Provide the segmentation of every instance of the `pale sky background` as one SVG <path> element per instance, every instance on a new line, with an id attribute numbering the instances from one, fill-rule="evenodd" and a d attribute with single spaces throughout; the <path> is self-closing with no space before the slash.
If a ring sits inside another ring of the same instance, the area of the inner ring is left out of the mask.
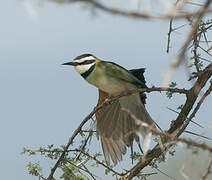
<path id="1" fill-rule="evenodd" d="M 149 87 L 162 85 L 163 75 L 167 70 L 171 61 L 175 56 L 188 31 L 187 27 L 173 34 L 171 54 L 166 53 L 168 21 L 151 21 L 128 19 L 122 17 L 109 15 L 98 11 L 95 17 L 88 8 L 84 8 L 81 4 L 67 5 L 58 5 L 51 3 L 33 4 L 34 11 L 27 12 L 24 1 L 7 0 L 7 1 L 0 0 L 0 106 L 0 118 L 1 122 L 0 131 L 1 146 L 0 151 L 1 162 L 0 175 L 0 180 L 21 180 L 38 179 L 29 175 L 25 166 L 29 161 L 40 162 L 42 167 L 49 167 L 55 164 L 40 156 L 30 157 L 20 154 L 23 147 L 35 149 L 48 144 L 62 145 L 67 143 L 68 139 L 82 120 L 95 106 L 97 99 L 97 89 L 88 84 L 77 74 L 73 68 L 61 66 L 62 63 L 69 61 L 83 53 L 92 53 L 101 59 L 113 61 L 129 69 L 142 67 L 146 68 L 145 76 Z M 164 94 L 156 93 L 150 93 L 147 100 L 147 108 L 152 117 L 162 128 L 167 129 L 171 120 L 175 119 L 176 115 L 165 108 L 168 107 L 176 109 L 184 100 L 183 96 L 175 96 L 169 101 Z M 161 164 L 161 169 L 165 169 L 165 172 L 179 179 L 183 179 L 178 170 L 185 161 L 192 164 L 190 168 L 199 170 L 193 176 L 201 175 L 200 168 L 207 164 L 206 158 L 200 158 L 193 162 L 182 148 L 179 148 L 175 158 L 170 158 L 167 163 Z M 206 128 L 204 129 L 192 125 L 187 129 L 212 137 L 211 131 L 212 127 L 211 118 L 212 96 L 209 96 L 194 119 Z M 184 68 L 182 67 L 174 72 L 174 81 L 178 81 L 178 87 L 190 87 L 191 83 L 187 82 L 188 77 Z M 168 179 L 160 174 L 150 179 Z M 101 152 L 99 141 L 95 142 Z M 202 153 L 202 157 L 207 157 L 207 153 Z M 49 174 L 48 169 L 44 174 Z M 179 20 L 177 24 L 183 24 Z"/>

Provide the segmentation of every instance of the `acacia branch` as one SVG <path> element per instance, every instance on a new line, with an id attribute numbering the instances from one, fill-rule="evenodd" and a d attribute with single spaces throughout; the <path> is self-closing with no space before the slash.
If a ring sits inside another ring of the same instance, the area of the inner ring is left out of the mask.
<path id="1" fill-rule="evenodd" d="M 73 151 L 79 152 L 88 157 L 95 161 L 96 161 L 96 163 L 101 165 L 110 171 L 117 175 L 122 176 L 122 174 L 118 172 L 117 172 L 102 162 L 97 159 L 96 157 L 92 156 L 89 154 L 85 152 L 78 149 L 76 149 Z"/>
<path id="2" fill-rule="evenodd" d="M 63 152 L 51 170 L 51 172 L 48 177 L 47 180 L 52 180 L 54 174 L 60 163 L 63 159 L 65 157 L 65 153 L 69 150 L 68 149 L 73 142 L 76 136 L 81 132 L 82 128 L 86 122 L 88 122 L 95 114 L 97 112 L 102 108 L 107 105 L 108 105 L 118 99 L 124 96 L 126 96 L 134 93 L 141 92 L 149 92 L 147 93 L 158 91 L 156 92 L 169 91 L 173 93 L 187 94 L 188 92 L 189 91 L 185 89 L 171 88 L 166 88 L 162 87 L 164 88 L 150 88 L 134 89 L 128 90 L 122 93 L 121 94 L 111 98 L 107 99 L 100 105 L 95 108 L 94 109 L 80 124 L 76 130 L 75 130 L 73 134 L 70 138 L 67 144 L 64 148 L 64 150 Z"/>
<path id="3" fill-rule="evenodd" d="M 96 110 L 92 111 L 80 124 L 76 130 L 75 130 L 73 134 L 70 138 L 67 144 L 64 148 L 64 150 L 59 158 L 52 169 L 51 168 L 51 172 L 48 177 L 47 180 L 52 180 L 53 178 L 53 176 L 60 163 L 63 159 L 65 157 L 65 153 L 66 153 L 69 147 L 73 142 L 75 138 L 80 132 L 82 128 L 87 121 L 92 118 L 92 117 L 98 109 L 98 108 L 97 106 Z M 99 108 L 100 110 L 100 107 Z"/>
<path id="4" fill-rule="evenodd" d="M 195 15 L 195 20 L 187 37 L 181 48 L 179 53 L 175 59 L 173 60 L 167 73 L 164 79 L 164 84 L 165 84 L 170 81 L 171 77 L 171 76 L 173 72 L 181 63 L 185 61 L 185 54 L 187 50 L 190 43 L 197 33 L 198 28 L 202 18 L 204 17 L 206 9 L 207 11 L 209 7 L 212 1 L 212 0 L 207 0 L 199 14 L 198 13 L 196 17 Z"/>
<path id="5" fill-rule="evenodd" d="M 114 15 L 118 15 L 129 18 L 146 19 L 185 19 L 193 17 L 197 17 L 201 15 L 201 14 L 212 13 L 212 9 L 205 9 L 207 8 L 198 11 L 192 12 L 187 12 L 179 14 L 174 13 L 172 14 L 170 13 L 162 15 L 152 15 L 148 13 L 142 13 L 133 11 L 129 11 L 111 7 L 109 7 L 98 1 L 94 0 L 63 0 L 64 3 L 71 3 L 82 2 L 91 4 L 94 7 L 104 12 Z M 52 0 L 50 1 L 55 1 L 57 2 L 59 0 Z"/>
<path id="6" fill-rule="evenodd" d="M 59 165 L 59 164 L 63 159 L 65 155 L 66 152 L 68 152 L 68 149 L 69 147 L 73 142 L 76 136 L 81 132 L 82 128 L 87 121 L 92 118 L 95 113 L 102 108 L 107 105 L 108 105 L 113 102 L 119 98 L 135 93 L 140 92 L 149 92 L 147 93 L 158 91 L 156 92 L 169 91 L 173 93 L 177 93 L 184 94 L 187 96 L 189 91 L 185 89 L 171 88 L 144 88 L 142 89 L 136 89 L 128 90 L 115 97 L 113 97 L 104 101 L 102 104 L 95 108 L 94 109 L 80 124 L 78 128 L 74 131 L 73 135 L 70 137 L 69 141 L 65 147 L 64 150 L 54 166 L 51 170 L 51 172 L 48 177 L 47 180 L 52 180 L 54 174 L 56 170 Z"/>
<path id="7" fill-rule="evenodd" d="M 212 89 L 212 82 L 210 86 L 208 89 L 201 98 L 194 110 L 190 116 L 185 122 L 178 133 L 177 137 L 178 136 L 184 132 L 184 131 L 188 125 L 195 116 L 201 105 L 207 96 L 211 93 Z"/>
<path id="8" fill-rule="evenodd" d="M 212 64 L 210 64 L 204 69 L 198 77 L 198 78 L 194 85 L 189 91 L 187 94 L 187 98 L 185 103 L 182 109 L 177 118 L 174 122 L 173 124 L 173 128 L 170 128 L 168 131 L 168 133 L 172 133 L 177 129 L 181 127 L 192 108 L 201 90 L 205 85 L 208 80 L 209 80 L 212 75 Z"/>
<path id="9" fill-rule="evenodd" d="M 210 146 L 204 143 L 198 143 L 194 141 L 185 139 L 186 138 L 178 138 L 178 136 L 173 135 L 166 132 L 159 131 L 159 130 L 155 128 L 150 125 L 149 126 L 146 122 L 142 121 L 139 119 L 133 114 L 128 110 L 126 109 L 121 109 L 124 111 L 128 113 L 129 113 L 130 117 L 131 116 L 135 121 L 136 119 L 137 125 L 148 128 L 148 130 L 152 132 L 153 134 L 162 136 L 170 140 L 174 141 L 174 143 L 179 142 L 181 142 L 187 144 L 189 146 L 197 147 L 203 150 L 209 150 L 207 151 L 212 152 L 212 146 Z M 196 107 L 194 111 L 196 112 L 196 108 L 197 109 Z M 200 105 L 197 107 L 200 107 L 201 103 Z M 202 102 L 204 101 L 202 100 L 201 100 Z M 170 143 L 169 140 L 168 143 Z M 171 144 L 173 144 L 172 142 Z"/>
<path id="10" fill-rule="evenodd" d="M 206 180 L 210 173 L 211 175 L 212 171 L 212 159 L 211 157 L 209 164 L 207 168 L 207 170 L 203 177 L 202 176 L 202 180 Z"/>
<path id="11" fill-rule="evenodd" d="M 63 159 L 65 155 L 66 152 L 74 151 L 72 150 L 68 150 L 69 146 L 72 144 L 74 139 L 77 135 L 81 131 L 83 126 L 97 111 L 121 97 L 129 95 L 133 93 L 140 92 L 166 91 L 170 91 L 174 93 L 182 93 L 186 94 L 187 98 L 186 102 L 183 107 L 181 112 L 179 113 L 178 117 L 175 121 L 173 126 L 167 131 L 169 133 L 161 132 L 157 131 L 159 130 L 154 130 L 150 127 L 148 128 L 154 132 L 154 133 L 162 135 L 167 137 L 175 141 L 180 141 L 192 146 L 198 147 L 209 151 L 212 152 L 212 147 L 205 145 L 207 144 L 196 143 L 196 142 L 180 138 L 178 138 L 170 134 L 172 133 L 176 130 L 182 125 L 196 100 L 198 95 L 200 91 L 205 85 L 208 80 L 212 75 L 212 64 L 205 68 L 205 69 L 198 78 L 196 82 L 192 88 L 189 91 L 184 89 L 170 88 L 159 88 L 141 89 L 137 89 L 129 90 L 115 97 L 110 98 L 110 99 L 105 101 L 99 106 L 94 109 L 81 123 L 69 140 L 69 141 L 62 152 L 61 156 L 60 157 L 53 168 L 52 167 L 51 172 L 47 180 L 52 180 L 54 172 L 55 172 L 59 164 Z M 146 166 L 150 164 L 150 163 L 153 159 L 158 157 L 163 153 L 159 145 L 156 145 L 154 149 L 147 154 L 144 161 L 142 161 L 135 165 L 127 176 L 130 179 L 137 175 L 140 171 L 142 169 Z M 212 88 L 212 84 L 209 89 L 201 99 L 197 106 L 198 108 L 195 108 L 194 112 L 196 113 L 200 106 L 204 100 L 206 96 L 210 94 Z M 101 164 L 105 167 L 108 168 L 108 167 L 100 162 L 94 157 L 92 159 L 96 161 L 97 163 Z M 88 155 L 86 153 L 80 150 L 75 150 L 85 155 Z M 115 173 L 122 176 L 124 174 Z M 179 135 L 183 132 L 177 134 L 177 136 L 181 136 Z M 191 116 L 190 119 L 191 119 L 195 116 Z"/>
<path id="12" fill-rule="evenodd" d="M 187 94 L 187 98 L 185 103 L 182 109 L 177 118 L 174 122 L 173 124 L 167 132 L 167 133 L 172 134 L 176 134 L 175 131 L 176 131 L 182 126 L 193 106 L 201 90 L 205 85 L 207 81 L 211 78 L 212 74 L 212 64 L 210 64 L 204 69 L 202 73 L 198 78 L 196 82 L 193 87 L 189 90 Z M 163 152 L 158 144 L 147 154 L 147 156 L 138 163 L 131 169 L 129 174 L 126 176 L 128 179 L 132 179 L 134 177 L 144 168 L 150 164 L 152 160 L 159 157 Z M 181 135 L 182 132 L 181 132 L 177 134 L 177 137 Z M 197 111 L 199 109 L 198 107 Z"/>
<path id="13" fill-rule="evenodd" d="M 172 25 L 173 23 L 173 19 L 170 19 L 169 25 L 169 29 L 168 36 L 167 48 L 166 52 L 169 53 L 170 45 L 171 38 L 171 34 L 173 31 Z"/>

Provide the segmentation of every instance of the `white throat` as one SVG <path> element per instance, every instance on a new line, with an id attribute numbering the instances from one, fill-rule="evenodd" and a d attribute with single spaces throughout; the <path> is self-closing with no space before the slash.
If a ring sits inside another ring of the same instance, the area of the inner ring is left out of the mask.
<path id="1" fill-rule="evenodd" d="M 79 65 L 75 66 L 76 71 L 80 74 L 82 74 L 89 70 L 95 63 L 94 61 L 93 63 L 84 65 Z"/>

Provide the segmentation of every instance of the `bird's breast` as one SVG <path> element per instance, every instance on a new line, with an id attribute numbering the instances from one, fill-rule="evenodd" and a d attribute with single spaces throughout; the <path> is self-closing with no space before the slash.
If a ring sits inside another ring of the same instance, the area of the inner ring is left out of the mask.
<path id="1" fill-rule="evenodd" d="M 102 71 L 100 71 L 94 70 L 92 74 L 88 77 L 86 79 L 89 83 L 95 86 L 105 92 L 106 92 L 111 95 L 115 95 L 119 94 L 124 91 L 131 88 L 135 88 L 136 87 L 132 84 L 127 82 L 120 79 L 118 79 L 114 77 L 106 75 L 107 74 Z"/>

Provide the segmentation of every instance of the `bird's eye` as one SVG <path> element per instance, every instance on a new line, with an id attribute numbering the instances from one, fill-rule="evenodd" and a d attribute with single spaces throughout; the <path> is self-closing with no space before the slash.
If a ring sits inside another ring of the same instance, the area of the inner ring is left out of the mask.
<path id="1" fill-rule="evenodd" d="M 82 65 L 91 64 L 96 61 L 92 60 L 85 60 L 85 61 L 78 63 L 78 65 Z"/>
<path id="2" fill-rule="evenodd" d="M 83 63 L 85 64 L 89 64 L 90 62 L 91 61 L 87 60 Z"/>
<path id="3" fill-rule="evenodd" d="M 87 60 L 82 63 L 84 64 L 91 64 L 95 61 L 93 60 Z"/>

